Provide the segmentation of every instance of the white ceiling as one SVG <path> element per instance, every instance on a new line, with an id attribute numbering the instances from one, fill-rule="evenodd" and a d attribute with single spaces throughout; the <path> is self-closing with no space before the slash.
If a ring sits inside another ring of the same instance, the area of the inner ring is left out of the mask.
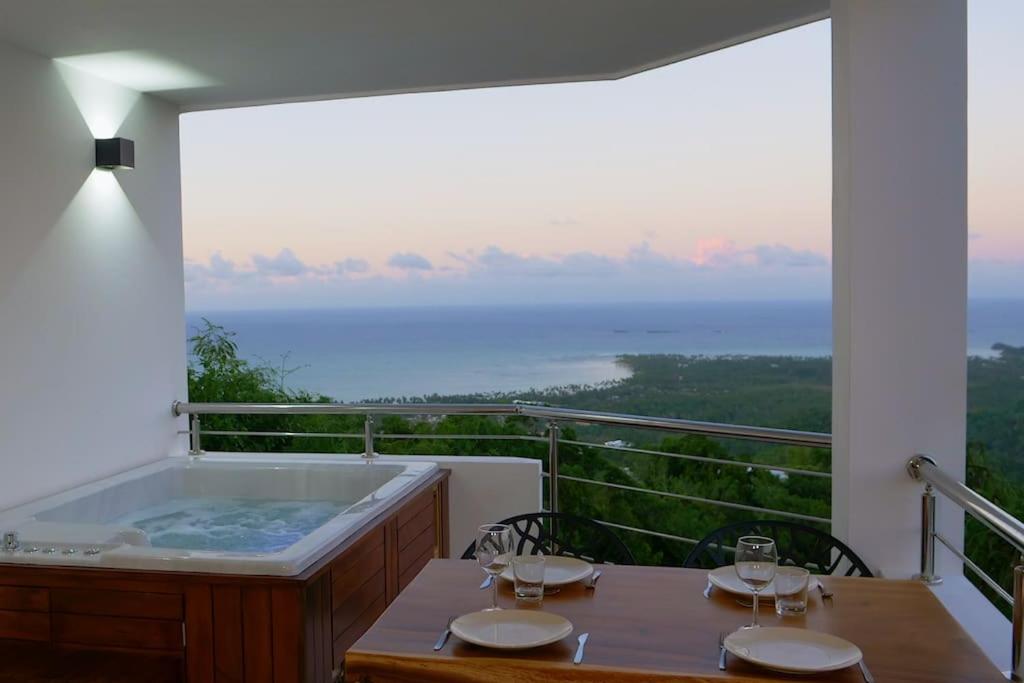
<path id="1" fill-rule="evenodd" d="M 0 38 L 47 57 L 70 58 L 67 63 L 159 95 L 186 110 L 492 85 L 618 78 L 823 18 L 828 14 L 829 0 L 0 0 Z"/>

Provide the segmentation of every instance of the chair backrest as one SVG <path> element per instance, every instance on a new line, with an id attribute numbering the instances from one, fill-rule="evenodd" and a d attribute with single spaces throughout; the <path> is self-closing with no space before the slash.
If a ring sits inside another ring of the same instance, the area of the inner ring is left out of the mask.
<path id="1" fill-rule="evenodd" d="M 552 513 L 542 512 L 517 515 L 500 521 L 513 527 L 516 544 L 516 555 L 543 553 L 547 555 L 557 555 L 577 557 L 593 563 L 606 563 L 630 565 L 635 564 L 635 559 L 628 547 L 606 526 L 593 520 L 565 513 Z M 473 559 L 475 550 L 475 541 L 463 552 L 462 559 Z"/>
<path id="2" fill-rule="evenodd" d="M 711 569 L 733 563 L 735 546 L 739 538 L 746 535 L 766 536 L 775 540 L 779 564 L 804 567 L 816 574 L 828 574 L 841 573 L 847 576 L 873 577 L 872 573 L 858 555 L 842 542 L 824 531 L 799 523 L 769 520 L 756 520 L 727 525 L 715 530 L 701 540 L 684 561 L 684 567 Z"/>

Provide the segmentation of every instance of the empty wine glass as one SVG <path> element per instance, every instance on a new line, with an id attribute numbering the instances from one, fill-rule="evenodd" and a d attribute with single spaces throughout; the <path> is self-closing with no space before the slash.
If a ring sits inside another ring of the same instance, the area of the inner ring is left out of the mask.
<path id="1" fill-rule="evenodd" d="M 512 529 L 508 524 L 484 524 L 479 527 L 474 554 L 481 568 L 491 577 L 492 598 L 491 607 L 487 610 L 496 610 L 500 609 L 497 603 L 497 576 L 503 572 L 510 564 L 513 552 L 512 545 Z"/>
<path id="2" fill-rule="evenodd" d="M 735 558 L 735 569 L 738 577 L 753 593 L 753 622 L 743 628 L 758 628 L 760 625 L 758 621 L 759 593 L 770 584 L 774 578 L 777 567 L 777 556 L 775 542 L 770 538 L 758 536 L 743 536 L 737 542 Z"/>

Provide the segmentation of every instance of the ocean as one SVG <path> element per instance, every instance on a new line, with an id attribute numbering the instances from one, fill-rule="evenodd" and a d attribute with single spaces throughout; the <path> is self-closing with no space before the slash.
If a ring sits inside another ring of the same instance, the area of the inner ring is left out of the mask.
<path id="1" fill-rule="evenodd" d="M 614 361 L 619 354 L 758 355 L 826 356 L 831 354 L 831 310 L 829 302 L 691 302 L 590 305 L 552 305 L 493 307 L 368 308 L 323 310 L 197 311 L 187 313 L 187 335 L 192 334 L 203 317 L 236 333 L 240 356 L 254 362 L 297 368 L 287 379 L 288 388 L 309 390 L 344 401 L 392 397 L 481 393 L 599 382 L 626 377 L 627 371 Z M 1024 346 L 1024 300 L 975 300 L 969 306 L 968 353 L 989 356 L 994 342 Z"/>

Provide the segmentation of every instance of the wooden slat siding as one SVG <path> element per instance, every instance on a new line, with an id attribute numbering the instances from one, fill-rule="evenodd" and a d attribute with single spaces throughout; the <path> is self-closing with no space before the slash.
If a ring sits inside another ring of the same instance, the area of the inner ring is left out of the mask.
<path id="1" fill-rule="evenodd" d="M 171 620 L 181 621 L 184 615 L 181 595 L 141 592 L 55 589 L 50 592 L 51 611 L 56 612 L 105 616 L 122 616 Z"/>
<path id="2" fill-rule="evenodd" d="M 272 627 L 274 683 L 305 683 L 309 680 L 306 676 L 304 660 L 305 647 L 303 625 L 304 614 L 301 590 L 297 587 L 275 586 L 271 588 L 271 606 L 273 617 Z"/>
<path id="3" fill-rule="evenodd" d="M 268 588 L 246 587 L 242 590 L 243 650 L 243 670 L 245 683 L 273 683 L 272 618 L 270 592 Z"/>
<path id="4" fill-rule="evenodd" d="M 399 575 L 404 574 L 412 565 L 417 560 L 426 552 L 436 552 L 437 546 L 437 536 L 432 524 L 423 533 L 408 545 L 399 551 L 398 565 Z"/>
<path id="5" fill-rule="evenodd" d="M 398 530 L 398 546 L 400 550 L 404 548 L 419 537 L 423 532 L 436 524 L 436 507 L 432 504 L 421 511 L 418 516 L 408 521 L 404 526 L 400 526 Z"/>
<path id="6" fill-rule="evenodd" d="M 431 547 L 419 558 L 411 563 L 404 573 L 399 576 L 399 586 L 400 590 L 404 590 L 426 565 L 430 560 L 435 558 L 436 552 L 436 547 Z"/>
<path id="7" fill-rule="evenodd" d="M 322 621 L 322 627 L 320 631 L 321 644 L 320 648 L 323 654 L 325 665 L 326 683 L 330 683 L 334 680 L 333 673 L 337 663 L 334 658 L 333 643 L 333 612 L 331 604 L 331 592 L 332 594 L 330 575 L 325 575 L 320 582 L 322 589 L 321 606 L 320 613 Z"/>
<path id="8" fill-rule="evenodd" d="M 216 683 L 243 683 L 244 669 L 242 654 L 243 640 L 243 626 L 240 588 L 233 586 L 218 586 L 212 587 L 214 663 Z"/>
<path id="9" fill-rule="evenodd" d="M 0 586 L 0 610 L 27 611 L 34 611 L 45 612 L 49 610 L 49 591 L 44 588 L 39 588 L 4 586 Z"/>
<path id="10" fill-rule="evenodd" d="M 50 620 L 50 628 L 51 638 L 54 643 L 61 643 L 170 651 L 179 651 L 183 649 L 181 622 L 165 620 L 53 613 Z"/>
<path id="11" fill-rule="evenodd" d="M 48 641 L 50 637 L 50 615 L 42 612 L 15 611 L 0 610 L 0 638 L 22 640 Z"/>
<path id="12" fill-rule="evenodd" d="M 173 655 L 156 655 L 152 653 L 126 652 L 68 647 L 55 648 L 49 644 L 8 641 L 0 643 L 0 681 L 8 683 L 182 683 L 186 680 L 178 658 Z"/>
<path id="13" fill-rule="evenodd" d="M 212 593 L 209 585 L 190 585 L 185 588 L 184 595 L 185 606 L 186 660 L 186 670 L 188 683 L 215 683 Z"/>
<path id="14" fill-rule="evenodd" d="M 437 513 L 438 555 L 441 559 L 450 557 L 449 538 L 450 519 L 449 514 L 449 478 L 444 478 L 437 483 Z"/>
<path id="15" fill-rule="evenodd" d="M 379 597 L 364 610 L 351 624 L 348 628 L 336 635 L 334 643 L 334 651 L 335 661 L 339 664 L 344 660 L 347 650 L 369 629 L 385 610 L 386 606 L 383 597 Z"/>
<path id="16" fill-rule="evenodd" d="M 417 496 L 398 511 L 397 520 L 399 528 L 418 517 L 423 510 L 432 506 L 434 499 L 436 489 L 436 485 Z"/>
<path id="17" fill-rule="evenodd" d="M 384 523 L 385 539 L 385 571 L 386 581 L 385 590 L 386 600 L 388 604 L 396 598 L 399 592 L 398 583 L 399 574 L 398 563 L 397 530 L 397 520 L 395 516 Z"/>
<path id="18" fill-rule="evenodd" d="M 332 593 L 331 602 L 332 609 L 338 607 L 355 590 L 364 583 L 367 577 L 372 576 L 385 567 L 384 540 L 382 532 L 379 544 L 370 548 L 358 556 L 350 558 L 348 553 L 335 563 L 331 578 Z"/>
<path id="19" fill-rule="evenodd" d="M 368 579 L 355 591 L 351 594 L 350 598 L 333 611 L 332 618 L 333 633 L 337 634 L 347 629 L 367 607 L 379 597 L 386 597 L 385 578 L 384 571 L 380 571 Z"/>
<path id="20" fill-rule="evenodd" d="M 332 636 L 330 594 L 330 575 L 324 575 L 307 586 L 304 592 L 306 680 L 317 683 L 330 683 L 333 666 Z"/>

